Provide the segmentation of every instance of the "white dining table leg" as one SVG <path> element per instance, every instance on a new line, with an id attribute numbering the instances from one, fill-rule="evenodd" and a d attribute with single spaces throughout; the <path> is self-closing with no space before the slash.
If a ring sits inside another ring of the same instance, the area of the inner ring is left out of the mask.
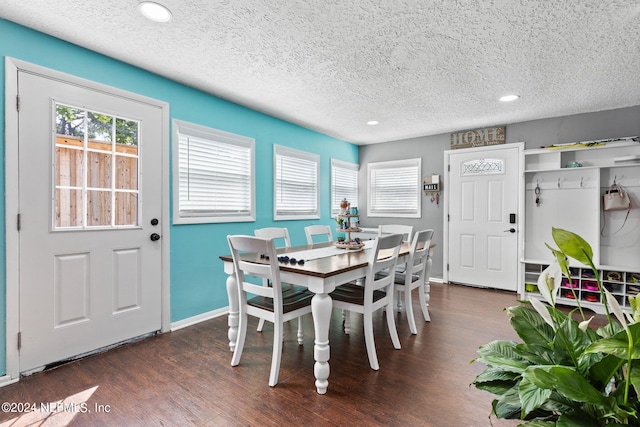
<path id="1" fill-rule="evenodd" d="M 230 351 L 234 351 L 236 346 L 239 322 L 239 301 L 236 276 L 232 274 L 227 277 L 226 284 L 229 302 L 228 327 L 229 325 L 228 335 Z"/>
<path id="2" fill-rule="evenodd" d="M 315 384 L 317 389 L 317 394 L 326 394 L 328 387 L 328 379 L 330 371 L 330 367 L 328 362 L 330 357 L 329 334 L 329 326 L 332 309 L 332 302 L 331 297 L 327 294 L 314 294 L 311 304 L 315 335 L 314 348 L 314 357 L 315 361 L 314 368 L 314 373 L 316 380 Z"/>

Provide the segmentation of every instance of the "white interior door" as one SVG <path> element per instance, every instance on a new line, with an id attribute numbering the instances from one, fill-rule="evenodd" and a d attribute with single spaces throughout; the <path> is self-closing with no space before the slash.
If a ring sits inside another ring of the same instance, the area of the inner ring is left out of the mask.
<path id="1" fill-rule="evenodd" d="M 449 163 L 447 198 L 448 202 L 448 278 L 449 282 L 468 284 L 517 291 L 519 258 L 518 253 L 518 224 L 520 216 L 520 145 L 513 147 L 495 148 L 484 150 L 474 149 L 451 151 L 447 152 Z"/>
<path id="2" fill-rule="evenodd" d="M 153 232 L 160 238 L 162 205 L 162 163 L 163 111 L 157 106 L 20 70 L 18 77 L 20 104 L 18 123 L 19 188 L 18 192 L 20 219 L 19 244 L 19 326 L 21 346 L 19 350 L 20 371 L 25 372 L 161 329 L 162 311 L 161 242 L 150 238 Z"/>

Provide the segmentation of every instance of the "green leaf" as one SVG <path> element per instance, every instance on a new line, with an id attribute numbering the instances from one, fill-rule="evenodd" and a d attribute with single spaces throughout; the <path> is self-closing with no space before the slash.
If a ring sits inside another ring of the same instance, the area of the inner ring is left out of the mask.
<path id="1" fill-rule="evenodd" d="M 554 390 L 570 399 L 580 402 L 587 403 L 604 408 L 610 408 L 612 404 L 612 400 L 604 396 L 597 390 L 582 376 L 573 368 L 555 365 L 557 366 L 530 366 L 523 374 L 523 378 L 541 388 L 546 389 Z"/>
<path id="2" fill-rule="evenodd" d="M 479 356 L 476 360 L 488 366 L 497 367 L 510 372 L 522 373 L 530 363 L 522 359 L 515 350 L 516 343 L 512 341 L 493 341 L 479 348 L 477 352 Z"/>
<path id="3" fill-rule="evenodd" d="M 591 384 L 601 389 L 605 387 L 616 372 L 620 370 L 621 360 L 615 356 L 609 355 L 604 355 L 600 353 L 585 353 L 580 357 L 583 359 L 593 358 L 594 362 L 592 360 L 591 367 L 589 370 L 591 378 Z"/>
<path id="4" fill-rule="evenodd" d="M 518 354 L 524 359 L 530 362 L 530 364 L 537 365 L 552 365 L 556 364 L 554 354 L 554 350 L 547 345 L 526 344 L 518 344 L 515 348 Z"/>
<path id="5" fill-rule="evenodd" d="M 549 398 L 553 390 L 540 388 L 526 379 L 523 379 L 518 386 L 518 391 L 522 409 L 522 418 L 523 418 L 536 409 L 542 406 Z"/>
<path id="6" fill-rule="evenodd" d="M 518 427 L 524 426 L 529 427 L 555 427 L 556 423 L 552 421 L 533 420 L 520 424 L 518 424 Z"/>
<path id="7" fill-rule="evenodd" d="M 601 426 L 601 423 L 589 416 L 583 412 L 577 412 L 579 413 L 563 414 L 559 417 L 556 426 L 559 427 L 597 427 Z M 608 427 L 611 424 L 607 424 Z"/>
<path id="8" fill-rule="evenodd" d="M 517 385 L 521 375 L 515 373 L 495 368 L 487 368 L 476 377 L 472 384 L 478 389 L 497 395 L 502 395 L 512 388 Z"/>
<path id="9" fill-rule="evenodd" d="M 523 341 L 528 344 L 535 344 L 549 347 L 553 340 L 554 334 L 553 328 L 547 324 L 540 314 L 535 311 L 523 306 L 515 306 L 507 309 L 510 318 L 510 322 L 514 330 Z"/>
<path id="10" fill-rule="evenodd" d="M 613 355 L 621 359 L 626 360 L 630 357 L 633 359 L 640 359 L 640 324 L 637 323 L 629 326 L 629 330 L 631 334 L 634 344 L 631 350 L 631 354 L 629 357 L 629 336 L 625 330 L 620 331 L 610 338 L 604 338 L 591 344 L 584 352 L 591 353 L 601 352 L 603 353 Z"/>
<path id="11" fill-rule="evenodd" d="M 558 357 L 556 359 L 559 364 L 571 364 L 572 366 L 579 367 L 579 359 L 583 352 L 591 343 L 589 336 L 578 327 L 578 323 L 572 319 L 567 318 L 560 326 L 557 330 L 554 342 L 554 349 Z"/>
<path id="12" fill-rule="evenodd" d="M 518 391 L 514 388 L 499 398 L 493 401 L 493 410 L 496 416 L 497 417 L 503 419 L 520 419 L 521 410 L 521 406 L 519 398 Z"/>
<path id="13" fill-rule="evenodd" d="M 593 251 L 588 242 L 578 235 L 572 232 L 554 227 L 552 230 L 552 236 L 558 248 L 568 256 L 586 265 L 592 265 Z"/>
<path id="14" fill-rule="evenodd" d="M 631 372 L 629 378 L 629 380 L 635 391 L 636 395 L 640 395 L 640 361 L 636 360 L 632 361 L 632 367 Z"/>

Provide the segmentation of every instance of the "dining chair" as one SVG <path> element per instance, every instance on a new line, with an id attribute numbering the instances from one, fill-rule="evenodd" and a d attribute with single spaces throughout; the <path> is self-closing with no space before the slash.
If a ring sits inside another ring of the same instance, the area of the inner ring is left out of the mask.
<path id="1" fill-rule="evenodd" d="M 288 230 L 287 228 L 275 227 L 269 227 L 265 228 L 259 229 L 254 230 L 254 235 L 258 237 L 273 239 L 279 244 L 281 238 L 284 242 L 284 245 L 280 245 L 276 244 L 276 247 L 291 247 L 291 242 Z"/>
<path id="2" fill-rule="evenodd" d="M 425 321 L 431 321 L 428 312 L 428 304 L 425 286 L 425 282 L 429 279 L 425 276 L 428 270 L 429 255 L 431 240 L 435 231 L 431 229 L 427 229 L 416 232 L 412 240 L 410 251 L 406 259 L 406 268 L 404 272 L 396 272 L 394 280 L 395 284 L 395 289 L 399 296 L 401 292 L 404 296 L 404 305 L 410 330 L 413 335 L 417 334 L 417 330 L 413 311 L 412 298 L 412 291 L 417 288 L 420 304 Z"/>
<path id="3" fill-rule="evenodd" d="M 379 275 L 378 273 L 384 270 L 391 272 L 395 271 L 402 238 L 402 234 L 393 234 L 377 237 L 368 255 L 368 263 L 363 287 L 354 283 L 349 283 L 339 286 L 330 294 L 333 301 L 333 308 L 340 308 L 349 312 L 355 312 L 363 314 L 363 319 L 365 340 L 370 367 L 374 370 L 379 370 L 379 365 L 375 345 L 373 329 L 373 313 L 383 307 L 386 311 L 387 326 L 395 349 L 401 348 L 396 328 L 393 310 L 393 298 L 394 274 Z"/>
<path id="4" fill-rule="evenodd" d="M 410 243 L 413 236 L 413 226 L 401 224 L 381 224 L 378 229 L 379 235 L 388 234 L 403 234 L 403 241 Z M 403 273 L 406 268 L 406 263 L 402 262 L 397 265 L 396 271 Z M 398 296 L 396 300 L 398 310 L 402 310 L 402 300 L 398 292 Z"/>
<path id="5" fill-rule="evenodd" d="M 326 236 L 326 241 L 331 242 L 333 241 L 332 231 L 330 226 L 324 225 L 311 225 L 304 228 L 308 244 L 312 245 L 314 242 L 313 236 Z"/>
<path id="6" fill-rule="evenodd" d="M 378 232 L 379 235 L 388 234 L 403 234 L 403 240 L 410 243 L 413 236 L 413 226 L 400 224 L 386 224 L 382 225 L 379 225 Z"/>
<path id="7" fill-rule="evenodd" d="M 276 247 L 291 247 L 291 242 L 288 230 L 287 228 L 279 227 L 266 227 L 268 228 L 256 229 L 254 231 L 254 235 L 258 237 L 266 238 L 271 239 L 278 243 L 285 243 L 282 245 L 276 244 Z M 258 323 L 257 330 L 258 332 L 262 332 L 265 323 L 264 319 L 260 319 Z M 298 333 L 302 334 L 303 325 L 301 319 L 298 322 Z M 269 282 L 266 279 L 263 284 L 266 286 L 270 286 Z"/>
<path id="8" fill-rule="evenodd" d="M 275 246 L 272 239 L 249 236 L 236 235 L 227 237 L 233 260 L 239 298 L 239 320 L 237 340 L 231 363 L 232 367 L 238 365 L 243 351 L 246 336 L 248 317 L 249 315 L 274 323 L 274 331 L 272 359 L 269 381 L 269 385 L 273 387 L 277 384 L 281 360 L 281 356 L 283 345 L 283 323 L 311 312 L 311 300 L 314 294 L 303 287 L 293 286 L 283 289 L 280 278 L 280 273 Z M 263 286 L 246 281 L 248 276 L 269 280 L 271 286 Z M 298 335 L 298 344 L 302 345 L 302 339 Z M 250 258 L 242 258 L 242 255 L 248 253 Z"/>

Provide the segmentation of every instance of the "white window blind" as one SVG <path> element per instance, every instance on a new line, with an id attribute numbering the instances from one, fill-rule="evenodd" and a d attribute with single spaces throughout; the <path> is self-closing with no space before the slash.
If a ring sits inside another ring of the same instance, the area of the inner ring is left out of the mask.
<path id="1" fill-rule="evenodd" d="M 372 163 L 368 165 L 369 188 L 368 211 L 368 216 L 404 217 L 419 218 L 421 214 L 421 195 L 420 191 L 421 183 L 421 158 L 408 160 Z"/>
<path id="2" fill-rule="evenodd" d="M 174 223 L 234 222 L 255 221 L 254 139 L 192 124 L 174 120 L 177 138 L 174 138 L 174 146 L 177 146 L 178 155 L 173 162 L 179 169 L 174 175 L 177 184 L 174 188 Z"/>
<path id="3" fill-rule="evenodd" d="M 358 164 L 349 163 L 335 159 L 331 160 L 331 171 L 332 175 L 331 182 L 331 213 L 333 217 L 338 214 L 340 210 L 340 202 L 345 198 L 349 201 L 351 207 L 358 207 Z"/>
<path id="4" fill-rule="evenodd" d="M 314 154 L 274 145 L 274 220 L 295 219 L 319 219 L 319 190 L 318 186 L 319 176 L 319 156 Z"/>

